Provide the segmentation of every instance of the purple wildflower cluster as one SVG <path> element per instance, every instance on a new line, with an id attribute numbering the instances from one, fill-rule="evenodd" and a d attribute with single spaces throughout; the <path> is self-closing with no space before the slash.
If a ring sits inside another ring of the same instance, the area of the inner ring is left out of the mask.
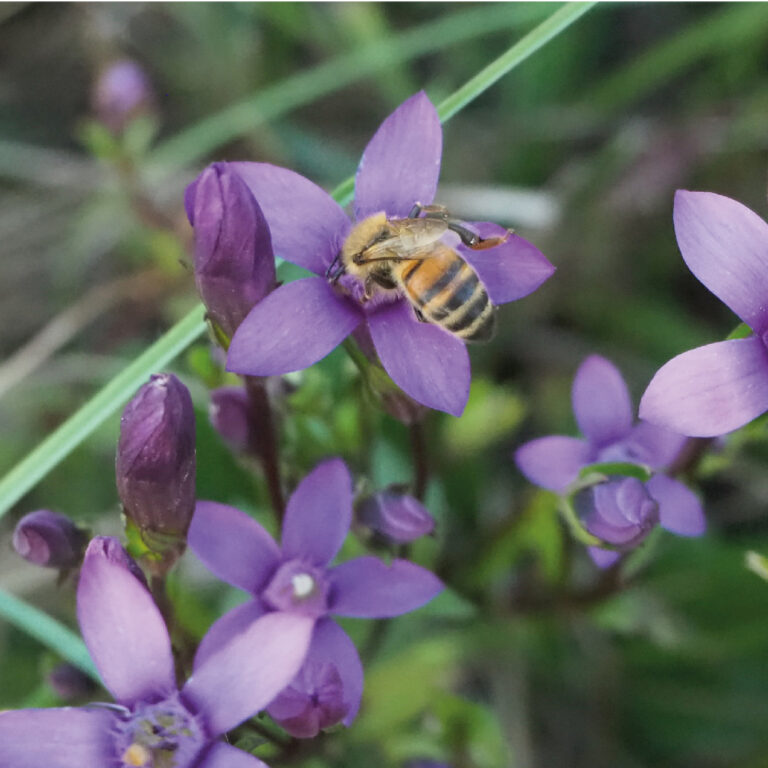
<path id="1" fill-rule="evenodd" d="M 630 395 L 621 374 L 611 362 L 596 355 L 587 358 L 578 369 L 572 388 L 573 411 L 585 439 L 556 435 L 533 440 L 516 449 L 515 460 L 522 473 L 533 483 L 560 494 L 567 494 L 577 484 L 584 469 L 594 465 L 598 473 L 604 464 L 622 464 L 641 465 L 654 474 L 645 483 L 633 476 L 603 476 L 600 481 L 585 488 L 577 501 L 586 530 L 613 549 L 588 548 L 597 565 L 606 566 L 615 562 L 621 553 L 639 545 L 657 524 L 679 535 L 698 536 L 704 532 L 705 523 L 701 506 L 697 498 L 686 486 L 665 473 L 683 448 L 685 437 L 662 427 L 641 421 L 634 425 Z"/>
<path id="2" fill-rule="evenodd" d="M 361 707 L 364 667 L 354 643 L 333 617 L 388 619 L 419 609 L 443 590 L 443 583 L 428 570 L 399 556 L 386 561 L 370 555 L 335 562 L 351 527 L 368 542 L 405 554 L 409 543 L 432 532 L 436 522 L 420 501 L 396 487 L 355 500 L 351 473 L 341 458 L 325 459 L 300 481 L 282 510 L 279 544 L 251 515 L 223 503 L 196 500 L 195 416 L 190 393 L 173 374 L 154 375 L 124 410 L 116 462 L 117 486 L 135 559 L 114 538 L 92 538 L 65 517 L 43 509 L 21 519 L 14 535 L 14 548 L 29 561 L 66 572 L 80 568 L 76 607 L 82 633 L 103 684 L 117 703 L 0 713 L 0 768 L 255 768 L 263 762 L 225 742 L 224 734 L 263 710 L 293 738 L 310 738 L 340 722 L 349 727 Z M 327 193 L 295 172 L 264 163 L 214 163 L 187 189 L 184 206 L 195 233 L 195 280 L 229 371 L 245 376 L 245 387 L 223 386 L 211 393 L 211 422 L 234 452 L 270 461 L 271 417 L 264 379 L 312 366 L 350 335 L 370 363 L 380 366 L 410 402 L 459 416 L 466 405 L 470 382 L 469 356 L 463 341 L 437 324 L 423 321 L 399 290 L 386 290 L 369 297 L 355 276 L 329 282 L 328 273 L 355 224 L 383 213 L 386 220 L 406 219 L 435 200 L 442 152 L 442 131 L 437 111 L 424 93 L 416 93 L 384 121 L 366 147 L 355 178 L 354 223 Z M 740 316 L 753 333 L 682 354 L 659 370 L 643 396 L 637 423 L 627 385 L 615 365 L 592 354 L 579 367 L 572 386 L 573 411 L 583 438 L 555 435 L 532 440 L 516 449 L 515 462 L 528 481 L 561 495 L 590 539 L 589 554 L 599 567 L 608 566 L 642 543 L 657 525 L 681 536 L 700 536 L 706 528 L 702 507 L 695 493 L 674 476 L 689 436 L 714 436 L 736 429 L 768 409 L 768 225 L 739 203 L 710 193 L 679 192 L 675 200 L 674 225 L 684 260 L 697 277 Z M 184 666 L 174 655 L 166 621 L 148 588 L 144 572 L 160 582 L 188 546 L 216 577 L 246 593 L 247 600 L 214 622 Z M 445 241 L 471 267 L 495 306 L 529 295 L 553 274 L 554 267 L 531 243 L 490 222 L 464 222 L 461 229 L 492 244 L 476 250 L 448 231 Z M 148 97 L 140 71 L 123 62 L 100 83 L 99 103 L 127 116 Z M 313 276 L 279 286 L 275 269 L 275 255 L 309 270 Z M 281 507 L 282 490 L 272 499 Z"/>

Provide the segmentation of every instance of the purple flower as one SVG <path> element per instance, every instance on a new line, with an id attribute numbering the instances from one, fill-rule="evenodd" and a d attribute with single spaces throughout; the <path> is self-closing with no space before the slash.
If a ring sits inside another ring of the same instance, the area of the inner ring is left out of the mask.
<path id="1" fill-rule="evenodd" d="M 100 120 L 116 133 L 121 132 L 129 120 L 151 105 L 153 98 L 152 89 L 145 72 L 137 62 L 129 59 L 123 59 L 112 62 L 100 74 L 93 90 L 93 107 Z"/>
<path id="2" fill-rule="evenodd" d="M 417 499 L 407 494 L 392 489 L 376 493 L 363 500 L 356 510 L 357 520 L 374 532 L 396 543 L 407 543 L 431 533 L 435 525 L 434 518 Z"/>
<path id="3" fill-rule="evenodd" d="M 176 686 L 171 644 L 165 624 L 147 589 L 127 566 L 128 557 L 115 538 L 95 538 L 88 547 L 78 587 L 78 616 L 83 636 L 104 683 L 118 704 L 98 704 L 83 708 L 31 709 L 0 713 L 0 765 L 9 768 L 123 768 L 166 765 L 181 768 L 265 768 L 259 760 L 219 740 L 219 736 L 265 707 L 296 673 L 304 658 L 312 630 L 312 621 L 297 614 L 276 614 L 264 617 L 226 647 L 220 647 L 208 662 L 199 666 L 180 691 Z"/>
<path id="4" fill-rule="evenodd" d="M 352 491 L 350 474 L 341 459 L 324 461 L 300 483 L 287 503 L 280 548 L 255 520 L 237 509 L 213 502 L 199 502 L 189 532 L 189 546 L 212 571 L 223 580 L 250 593 L 255 598 L 217 620 L 200 646 L 194 663 L 205 663 L 217 647 L 244 632 L 257 617 L 275 611 L 311 617 L 317 622 L 304 669 L 275 703 L 275 716 L 295 735 L 328 726 L 331 715 L 349 725 L 358 712 L 363 684 L 362 665 L 352 641 L 328 614 L 364 618 L 381 618 L 397 616 L 422 606 L 442 590 L 442 583 L 428 571 L 405 560 L 394 560 L 388 565 L 373 557 L 361 557 L 333 567 L 329 565 L 341 546 L 349 528 L 352 515 Z M 303 709 L 295 702 L 300 699 L 313 701 L 313 707 Z M 337 675 L 344 693 L 339 698 Z"/>
<path id="5" fill-rule="evenodd" d="M 625 462 L 643 465 L 654 471 L 664 470 L 675 458 L 686 440 L 683 436 L 645 422 L 633 423 L 632 404 L 626 384 L 617 368 L 604 357 L 592 355 L 581 364 L 573 382 L 572 399 L 575 417 L 586 439 L 556 435 L 535 439 L 516 449 L 515 460 L 520 471 L 535 485 L 563 494 L 578 478 L 581 468 L 596 463 Z M 588 530 L 606 542 L 626 548 L 636 545 L 657 522 L 669 531 L 686 536 L 702 535 L 705 527 L 703 511 L 697 498 L 685 485 L 662 474 L 656 474 L 645 484 L 633 478 L 615 477 L 582 493 L 581 512 Z M 604 561 L 616 555 L 602 552 Z M 585 492 L 589 498 L 587 504 L 582 497 Z"/>
<path id="6" fill-rule="evenodd" d="M 468 352 L 461 340 L 436 325 L 418 322 L 408 302 L 394 295 L 365 303 L 333 289 L 325 274 L 353 226 L 341 207 L 325 192 L 305 178 L 289 170 L 263 163 L 240 162 L 231 164 L 252 190 L 269 224 L 276 254 L 316 274 L 282 286 L 255 306 L 232 339 L 227 366 L 234 372 L 258 376 L 277 375 L 306 368 L 324 357 L 359 326 L 369 333 L 380 361 L 395 383 L 417 402 L 456 415 L 461 414 L 468 398 L 470 375 Z M 437 111 L 422 91 L 406 101 L 384 121 L 364 151 L 355 181 L 355 217 L 358 222 L 382 211 L 390 218 L 408 217 L 415 203 L 432 204 L 437 187 L 442 147 L 442 131 Z M 540 286 L 555 269 L 533 245 L 513 234 L 500 245 L 486 250 L 473 250 L 460 245 L 457 251 L 476 271 L 496 305 L 524 297 Z M 470 224 L 482 238 L 508 234 L 503 228 L 490 223 Z"/>
<path id="7" fill-rule="evenodd" d="M 187 189 L 185 196 L 185 208 L 195 233 L 195 248 L 194 269 L 197 289 L 213 321 L 229 339 L 254 305 L 274 289 L 276 277 L 270 232 L 260 208 L 247 186 L 228 163 L 215 163 L 207 168 Z"/>
<path id="8" fill-rule="evenodd" d="M 127 516 L 144 533 L 183 538 L 194 511 L 196 466 L 195 461 L 195 422 L 193 405 L 187 388 L 172 374 L 153 375 L 149 382 L 143 386 L 125 408 L 121 420 L 121 429 L 116 458 L 116 472 L 117 488 Z"/>
<path id="9" fill-rule="evenodd" d="M 744 425 L 768 409 L 768 225 L 759 216 L 737 201 L 713 193 L 678 190 L 675 197 L 674 222 L 678 246 L 688 267 L 699 280 L 741 318 L 754 332 L 748 337 L 709 344 L 684 353 L 672 359 L 657 372 L 643 396 L 640 405 L 640 417 L 688 435 L 705 437 L 722 435 Z"/>
<path id="10" fill-rule="evenodd" d="M 64 662 L 56 665 L 47 676 L 47 682 L 59 698 L 67 702 L 71 702 L 92 695 L 96 690 L 97 686 L 93 679 L 78 668 L 71 664 Z"/>
<path id="11" fill-rule="evenodd" d="M 82 559 L 87 541 L 87 535 L 67 517 L 47 510 L 39 510 L 26 515 L 18 522 L 13 535 L 13 545 L 16 552 L 30 562 L 36 565 L 61 569 L 68 569 L 77 566 Z"/>

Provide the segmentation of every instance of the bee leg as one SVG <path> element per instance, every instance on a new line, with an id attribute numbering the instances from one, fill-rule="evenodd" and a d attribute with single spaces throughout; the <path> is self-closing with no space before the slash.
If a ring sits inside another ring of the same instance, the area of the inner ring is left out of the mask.
<path id="1" fill-rule="evenodd" d="M 336 283 L 343 272 L 343 266 L 341 262 L 341 252 L 339 252 L 328 267 L 325 274 L 326 278 L 333 284 Z"/>
<path id="2" fill-rule="evenodd" d="M 427 320 L 422 313 L 422 312 L 414 307 L 414 312 L 419 322 L 423 322 L 424 323 L 428 322 Z"/>
<path id="3" fill-rule="evenodd" d="M 449 218 L 447 210 L 444 206 L 436 205 L 424 205 L 418 202 L 414 204 L 408 218 L 418 218 L 423 212 L 426 218 L 433 218 L 447 221 Z"/>
<path id="4" fill-rule="evenodd" d="M 503 236 L 499 236 L 488 238 L 483 238 L 459 224 L 455 222 L 449 222 L 448 227 L 459 235 L 463 244 L 474 250 L 482 250 L 492 248 L 506 241 L 512 233 L 512 230 L 508 230 Z"/>
<path id="5" fill-rule="evenodd" d="M 365 302 L 369 300 L 373 297 L 375 289 L 376 284 L 376 280 L 372 274 L 368 274 L 365 278 L 364 283 L 364 288 L 363 301 Z"/>

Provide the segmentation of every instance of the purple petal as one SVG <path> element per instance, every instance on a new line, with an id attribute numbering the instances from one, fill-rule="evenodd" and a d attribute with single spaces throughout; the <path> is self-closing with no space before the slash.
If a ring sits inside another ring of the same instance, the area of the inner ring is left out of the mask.
<path id="1" fill-rule="evenodd" d="M 616 563 L 621 555 L 621 553 L 612 550 L 608 550 L 597 547 L 588 547 L 587 550 L 589 555 L 595 564 L 600 568 L 607 568 Z"/>
<path id="2" fill-rule="evenodd" d="M 101 768 L 112 763 L 112 730 L 115 725 L 115 713 L 105 708 L 50 708 L 0 712 L 0 765 L 4 768 Z"/>
<path id="3" fill-rule="evenodd" d="M 253 594 L 258 593 L 272 575 L 280 559 L 280 549 L 264 528 L 250 516 L 233 507 L 213 502 L 198 502 L 188 534 L 188 542 L 191 549 L 218 578 Z"/>
<path id="4" fill-rule="evenodd" d="M 674 214 L 675 231 L 679 248 L 688 267 L 701 282 L 759 334 L 768 328 L 768 224 L 747 207 L 734 200 L 714 193 L 679 190 L 675 195 Z"/>
<path id="5" fill-rule="evenodd" d="M 340 250 L 351 224 L 343 209 L 322 189 L 304 177 L 290 170 L 265 163 L 243 162 L 229 163 L 230 168 L 235 170 L 250 188 L 263 213 L 270 228 L 273 248 L 276 255 L 322 276 Z"/>
<path id="6" fill-rule="evenodd" d="M 444 588 L 442 582 L 431 572 L 408 561 L 396 559 L 389 565 L 374 557 L 360 557 L 342 564 L 330 570 L 329 575 L 333 588 L 333 595 L 329 609 L 333 614 L 362 618 L 388 618 L 415 610 L 431 600 Z"/>
<path id="7" fill-rule="evenodd" d="M 344 702 L 349 709 L 343 721 L 347 727 L 354 721 L 359 709 L 363 687 L 363 667 L 355 646 L 343 629 L 331 619 L 325 618 L 317 622 L 306 661 L 334 664 L 341 678 L 344 691 Z"/>
<path id="8" fill-rule="evenodd" d="M 305 560 L 317 565 L 324 565 L 331 561 L 340 548 L 349 529 L 352 515 L 352 484 L 348 469 L 341 459 L 331 459 L 320 464 L 302 480 L 289 499 L 283 524 L 282 549 L 283 557 Z"/>
<path id="9" fill-rule="evenodd" d="M 571 437 L 555 435 L 536 439 L 525 444 L 518 448 L 514 456 L 517 466 L 529 481 L 543 488 L 557 492 L 561 492 L 578 477 L 580 469 L 594 460 L 594 453 L 591 447 L 586 441 Z"/>
<path id="10" fill-rule="evenodd" d="M 575 417 L 583 434 L 594 444 L 602 446 L 623 438 L 628 434 L 632 426 L 633 412 L 630 396 L 625 382 L 617 368 L 609 360 L 597 355 L 591 355 L 583 361 L 576 374 L 572 389 L 572 400 Z"/>
<path id="11" fill-rule="evenodd" d="M 662 469 L 670 465 L 677 457 L 688 439 L 684 436 L 660 426 L 643 421 L 639 421 L 633 428 L 624 445 L 631 459 L 658 470 Z"/>
<path id="12" fill-rule="evenodd" d="M 249 600 L 249 601 L 232 609 L 215 621 L 198 645 L 194 660 L 194 668 L 196 669 L 207 662 L 209 658 L 230 642 L 233 638 L 245 631 L 259 618 L 264 615 L 265 610 L 260 600 Z"/>
<path id="13" fill-rule="evenodd" d="M 639 417 L 686 435 L 702 437 L 718 436 L 743 426 L 768 409 L 768 355 L 762 342 L 756 336 L 747 338 L 714 343 L 685 352 L 665 364 L 654 376 L 641 400 Z"/>
<path id="14" fill-rule="evenodd" d="M 521 237 L 496 224 L 485 222 L 471 223 L 471 228 L 484 238 L 508 236 L 504 243 L 489 249 L 474 250 L 463 246 L 458 247 L 459 252 L 476 271 L 487 290 L 492 302 L 497 305 L 513 301 L 525 297 L 537 289 L 555 272 L 555 268 L 537 248 Z"/>
<path id="15" fill-rule="evenodd" d="M 198 764 L 198 768 L 268 768 L 267 764 L 254 756 L 224 742 L 217 742 L 213 746 L 207 753 L 202 761 Z"/>
<path id="16" fill-rule="evenodd" d="M 420 91 L 402 104 L 382 123 L 364 151 L 355 179 L 355 216 L 360 220 L 383 210 L 390 217 L 402 218 L 408 216 L 415 203 L 431 204 L 434 199 L 439 176 L 442 147 L 442 129 L 437 111 L 424 92 Z"/>
<path id="17" fill-rule="evenodd" d="M 700 536 L 705 532 L 706 522 L 701 504 L 697 496 L 687 487 L 678 481 L 661 474 L 657 474 L 647 483 L 647 487 L 652 496 L 659 503 L 660 523 L 665 529 L 682 536 Z"/>
<path id="18" fill-rule="evenodd" d="M 359 325 L 363 317 L 362 311 L 350 301 L 336 294 L 324 278 L 310 277 L 283 285 L 256 305 L 236 331 L 229 348 L 226 370 L 256 376 L 278 375 L 306 368 L 326 356 Z"/>
<path id="19" fill-rule="evenodd" d="M 105 685 L 117 701 L 129 706 L 138 701 L 166 697 L 176 690 L 174 667 L 170 641 L 164 621 L 147 590 L 126 565 L 110 553 L 110 549 L 117 544 L 116 540 L 97 537 L 89 544 L 81 572 L 77 592 L 77 612 L 82 635 Z"/>
<path id="20" fill-rule="evenodd" d="M 458 416 L 463 412 L 469 395 L 470 375 L 469 356 L 463 343 L 459 339 L 435 325 L 417 321 L 410 307 L 402 300 L 381 308 L 368 316 L 368 322 L 372 338 L 382 364 L 392 379 L 405 393 L 426 406 Z"/>
<path id="21" fill-rule="evenodd" d="M 257 620 L 199 666 L 183 688 L 182 694 L 202 715 L 210 734 L 216 735 L 229 730 L 262 709 L 291 681 L 305 658 L 312 634 L 314 620 L 297 614 L 271 613 Z"/>

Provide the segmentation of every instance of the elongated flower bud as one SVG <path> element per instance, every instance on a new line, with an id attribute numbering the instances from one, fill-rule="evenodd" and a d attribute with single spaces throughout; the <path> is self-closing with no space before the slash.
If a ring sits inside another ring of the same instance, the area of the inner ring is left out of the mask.
<path id="1" fill-rule="evenodd" d="M 120 133 L 130 119 L 151 108 L 154 97 L 148 77 L 138 63 L 129 59 L 121 59 L 113 62 L 102 70 L 94 87 L 92 99 L 94 111 L 99 119 L 115 133 Z"/>
<path id="2" fill-rule="evenodd" d="M 46 510 L 38 510 L 24 516 L 17 525 L 13 535 L 13 546 L 17 553 L 33 564 L 52 568 L 65 569 L 77 566 L 82 560 L 87 540 L 87 535 L 65 516 Z"/>
<path id="3" fill-rule="evenodd" d="M 365 499 L 357 508 L 358 521 L 378 534 L 398 543 L 407 543 L 433 532 L 435 520 L 422 504 L 412 496 L 392 490 L 387 490 L 375 494 Z"/>
<path id="4" fill-rule="evenodd" d="M 188 390 L 176 377 L 170 374 L 153 375 L 126 407 L 122 416 L 116 463 L 117 488 L 127 516 L 142 534 L 154 534 L 180 539 L 185 537 L 195 506 L 195 426 L 193 406 Z"/>
<path id="5" fill-rule="evenodd" d="M 226 163 L 217 163 L 208 167 L 186 190 L 185 205 L 188 217 L 195 231 L 195 245 L 194 266 L 197 288 L 212 320 L 227 338 L 231 338 L 237 328 L 253 306 L 275 288 L 275 265 L 270 232 L 260 207 L 244 182 Z"/>

